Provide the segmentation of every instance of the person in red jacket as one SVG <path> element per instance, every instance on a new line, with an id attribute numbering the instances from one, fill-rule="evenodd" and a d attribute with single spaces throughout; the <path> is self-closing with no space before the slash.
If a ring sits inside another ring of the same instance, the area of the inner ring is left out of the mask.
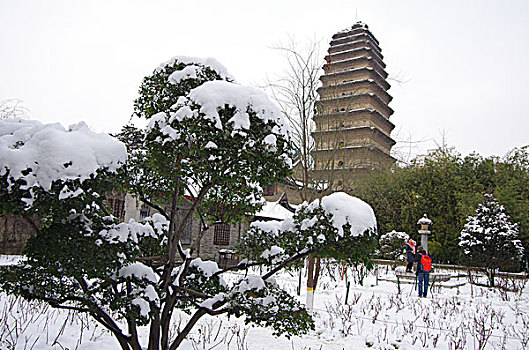
<path id="1" fill-rule="evenodd" d="M 428 253 L 424 249 L 422 246 L 417 246 L 417 254 L 415 254 L 415 261 L 417 261 L 417 267 L 418 289 L 418 293 L 419 297 L 426 297 L 427 295 L 429 283 L 429 279 L 431 268 L 431 264 L 432 260 Z"/>

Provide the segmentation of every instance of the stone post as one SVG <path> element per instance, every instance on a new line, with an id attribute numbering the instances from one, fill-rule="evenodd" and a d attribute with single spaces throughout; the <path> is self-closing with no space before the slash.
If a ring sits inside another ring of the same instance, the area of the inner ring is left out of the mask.
<path id="1" fill-rule="evenodd" d="M 424 250 L 428 252 L 428 235 L 432 232 L 430 231 L 429 230 L 429 226 L 432 225 L 432 221 L 428 218 L 426 214 L 424 214 L 422 218 L 416 223 L 421 226 L 418 232 L 421 236 L 421 245 L 424 249 Z"/>

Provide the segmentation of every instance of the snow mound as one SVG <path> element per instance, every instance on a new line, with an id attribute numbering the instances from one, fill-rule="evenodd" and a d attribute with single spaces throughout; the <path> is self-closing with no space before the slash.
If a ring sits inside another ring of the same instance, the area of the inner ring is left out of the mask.
<path id="1" fill-rule="evenodd" d="M 343 226 L 348 223 L 351 226 L 350 231 L 351 236 L 358 236 L 362 234 L 367 230 L 376 230 L 376 218 L 373 209 L 366 203 L 360 199 L 341 192 L 336 192 L 321 199 L 321 206 L 324 210 L 324 211 L 332 216 L 332 223 L 337 228 L 339 236 L 343 236 Z M 320 201 L 316 200 L 309 205 L 309 209 L 314 206 L 318 206 Z"/>

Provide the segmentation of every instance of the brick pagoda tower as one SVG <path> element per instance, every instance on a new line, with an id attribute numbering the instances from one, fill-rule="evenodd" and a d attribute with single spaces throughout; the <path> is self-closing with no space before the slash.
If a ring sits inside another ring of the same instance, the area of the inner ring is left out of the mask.
<path id="1" fill-rule="evenodd" d="M 386 79 L 388 75 L 384 70 L 385 66 L 378 41 L 371 33 L 366 24 L 359 22 L 348 29 L 333 35 L 328 54 L 325 58 L 324 73 L 321 78 L 322 85 L 318 90 L 320 97 L 317 105 L 314 119 L 316 126 L 313 136 L 316 145 L 312 155 L 314 159 L 313 180 L 329 183 L 334 189 L 344 189 L 351 188 L 355 178 L 372 170 L 390 168 L 396 160 L 389 154 L 395 142 L 390 135 L 395 125 L 388 119 L 394 112 L 388 105 L 392 98 L 387 91 L 390 87 Z"/>

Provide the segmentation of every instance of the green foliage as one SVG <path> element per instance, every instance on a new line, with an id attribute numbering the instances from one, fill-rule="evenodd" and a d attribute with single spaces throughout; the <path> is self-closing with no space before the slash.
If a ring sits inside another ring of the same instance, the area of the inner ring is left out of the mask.
<path id="1" fill-rule="evenodd" d="M 306 205 L 299 208 L 295 213 L 292 221 L 288 220 L 283 223 L 278 222 L 260 223 L 253 224 L 241 239 L 237 248 L 238 253 L 249 260 L 258 262 L 266 266 L 274 266 L 301 252 L 310 252 L 312 256 L 338 259 L 345 264 L 351 265 L 364 264 L 368 267 L 372 265 L 373 255 L 377 242 L 374 229 L 367 229 L 363 234 L 355 235 L 349 234 L 352 224 L 348 222 L 342 226 L 343 232 L 339 231 L 334 222 L 333 215 L 327 211 L 320 205 Z M 274 246 L 278 249 L 274 251 L 269 248 Z"/>
<path id="2" fill-rule="evenodd" d="M 245 323 L 263 326 L 273 327 L 275 336 L 285 335 L 288 339 L 293 335 L 301 335 L 315 329 L 314 321 L 305 308 L 293 297 L 273 283 L 267 282 L 265 288 L 258 289 L 256 288 L 250 289 L 242 293 L 234 293 L 230 303 L 237 305 L 236 312 L 246 314 Z"/>
<path id="3" fill-rule="evenodd" d="M 380 250 L 383 257 L 389 259 L 396 260 L 404 256 L 405 251 L 404 248 L 406 244 L 409 239 L 409 235 L 403 232 L 392 231 L 388 233 L 381 236 L 379 240 Z"/>
<path id="4" fill-rule="evenodd" d="M 83 190 L 82 195 L 64 200 L 59 199 L 59 194 L 65 183 L 61 181 L 54 183 L 49 191 L 38 191 L 33 205 L 25 211 L 31 215 L 37 215 L 42 219 L 38 234 L 29 239 L 24 251 L 27 259 L 22 265 L 6 267 L 4 273 L 0 273 L 0 286 L 7 291 L 31 299 L 43 300 L 54 306 L 60 306 L 66 303 L 72 308 L 83 311 L 89 311 L 95 302 L 111 309 L 117 304 L 124 306 L 120 298 L 107 299 L 105 291 L 101 287 L 102 282 L 110 280 L 121 266 L 138 254 L 131 252 L 126 260 L 118 257 L 131 249 L 125 244 L 112 244 L 102 238 L 98 233 L 115 223 L 115 218 L 107 216 L 102 212 L 104 198 L 102 194 L 111 190 L 115 181 L 115 175 L 104 172 L 86 181 L 67 181 L 71 188 L 79 188 Z M 95 281 L 90 287 L 86 284 L 88 280 Z M 26 205 L 20 201 L 20 206 Z"/>
<path id="5" fill-rule="evenodd" d="M 419 240 L 417 232 L 418 228 L 416 222 L 425 212 L 432 221 L 429 249 L 436 261 L 446 263 L 461 263 L 460 251 L 458 247 L 458 237 L 465 223 L 465 218 L 473 213 L 485 193 L 494 193 L 514 222 L 519 222 L 520 235 L 526 254 L 529 247 L 529 164 L 528 147 L 510 151 L 504 158 L 485 158 L 475 153 L 463 158 L 452 149 L 441 149 L 432 154 L 422 163 L 418 162 L 404 168 L 397 168 L 387 172 L 374 173 L 358 186 L 354 194 L 371 204 L 376 214 L 380 232 L 388 232 L 392 230 L 408 232 L 414 239 Z"/>
<path id="6" fill-rule="evenodd" d="M 159 67 L 150 75 L 144 78 L 141 84 L 138 92 L 139 96 L 134 102 L 134 107 L 135 113 L 138 117 L 148 119 L 159 112 L 168 111 L 176 102 L 179 96 L 185 96 L 193 89 L 201 85 L 206 81 L 217 80 L 223 79 L 217 71 L 206 65 L 198 63 L 186 63 L 174 58 L 171 62 Z M 169 78 L 174 72 L 182 70 L 188 66 L 198 66 L 201 68 L 196 77 L 185 79 L 176 84 L 170 82 Z"/>
<path id="7" fill-rule="evenodd" d="M 172 203 L 171 195 L 177 187 L 181 198 L 186 190 L 183 184 L 193 184 L 194 189 L 209 188 L 200 206 L 202 212 L 211 223 L 219 221 L 228 223 L 240 221 L 260 208 L 261 187 L 276 182 L 290 174 L 283 155 L 292 153 L 290 142 L 281 134 L 276 132 L 278 125 L 272 120 L 264 120 L 252 106 L 247 107 L 251 128 L 240 133 L 232 120 L 239 111 L 233 106 L 227 104 L 219 107 L 217 111 L 222 128 L 201 110 L 201 105 L 184 97 L 193 89 L 213 80 L 224 80 L 219 73 L 201 64 L 186 64 L 175 60 L 168 65 L 154 71 L 152 75 L 145 78 L 140 89 L 140 96 L 135 103 L 138 116 L 152 119 L 145 133 L 130 126 L 123 129 L 118 137 L 126 143 L 132 152 L 128 167 L 123 172 L 128 191 L 161 204 Z M 197 76 L 172 82 L 168 79 L 173 73 L 189 66 L 196 67 Z M 273 151 L 265 142 L 265 137 L 272 134 L 277 137 L 276 147 Z M 178 114 L 193 114 L 193 117 L 174 117 Z M 213 141 L 215 148 L 207 147 Z"/>

